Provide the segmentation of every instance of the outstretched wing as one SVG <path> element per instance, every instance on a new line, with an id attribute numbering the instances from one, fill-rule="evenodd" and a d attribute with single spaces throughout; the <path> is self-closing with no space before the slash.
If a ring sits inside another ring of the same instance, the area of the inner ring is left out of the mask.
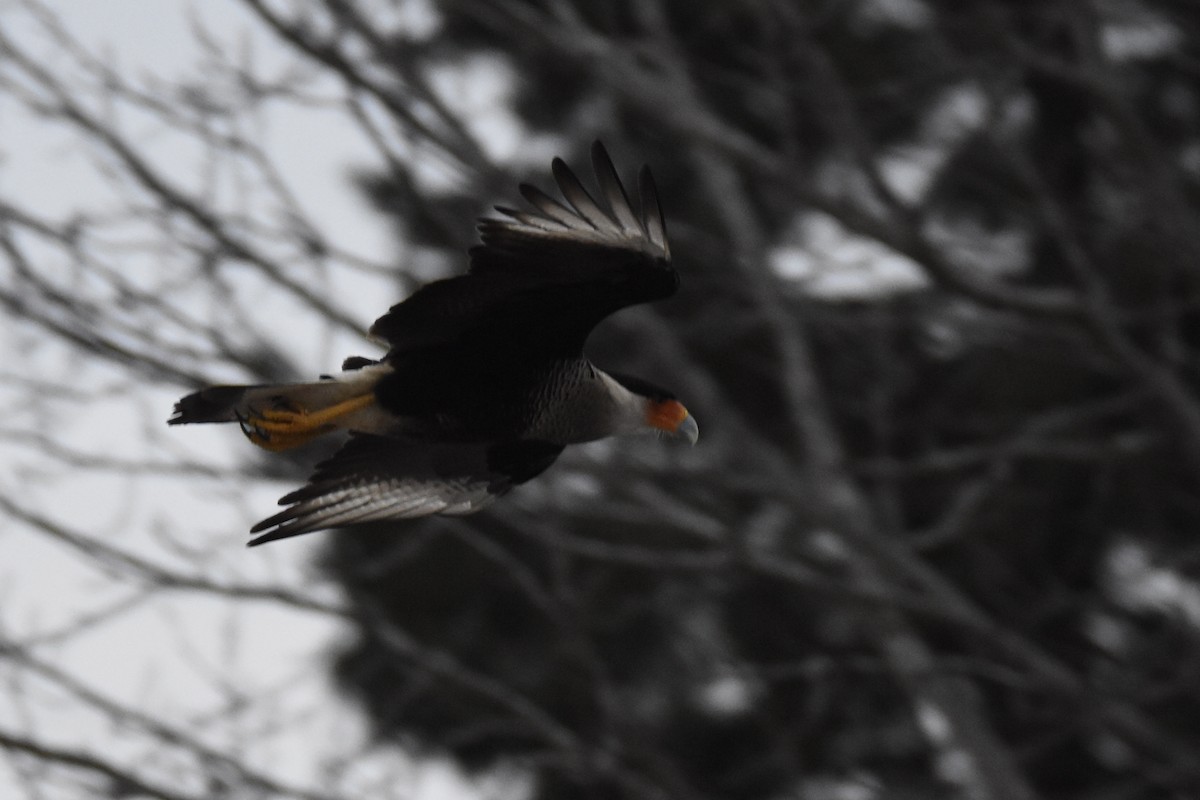
<path id="1" fill-rule="evenodd" d="M 518 189 L 535 210 L 525 211 L 496 207 L 507 219 L 482 219 L 479 226 L 483 245 L 472 250 L 471 273 L 514 269 L 520 271 L 545 270 L 557 276 L 598 279 L 633 260 L 644 260 L 643 266 L 669 263 L 670 257 L 664 218 L 650 169 L 643 167 L 639 176 L 640 213 L 635 211 L 604 146 L 598 140 L 592 147 L 593 166 L 607 210 L 599 205 L 561 158 L 553 159 L 552 171 L 566 204 L 531 185 L 522 183 Z"/>
<path id="2" fill-rule="evenodd" d="M 371 521 L 412 518 L 435 514 L 464 515 L 478 511 L 498 496 L 543 472 L 557 457 L 564 447 L 539 441 L 521 441 L 488 445 L 415 442 L 373 435 L 355 434 L 331 457 L 319 465 L 307 484 L 278 501 L 289 507 L 255 525 L 250 532 L 263 534 L 248 542 L 252 546 L 313 531 Z"/>
<path id="3" fill-rule="evenodd" d="M 533 209 L 524 211 L 497 207 L 506 218 L 484 218 L 479 226 L 483 244 L 472 249 L 469 274 L 429 284 L 376 320 L 370 334 L 388 342 L 394 352 L 458 344 L 463 340 L 493 339 L 499 334 L 528 346 L 531 341 L 557 352 L 578 352 L 593 326 L 619 308 L 669 297 L 677 288 L 678 276 L 671 264 L 665 221 L 653 179 L 645 166 L 639 175 L 639 207 L 632 204 L 603 145 L 596 141 L 592 148 L 593 164 L 604 205 L 596 201 L 562 160 L 555 158 L 551 168 L 564 200 L 560 201 L 525 183 L 519 189 Z"/>

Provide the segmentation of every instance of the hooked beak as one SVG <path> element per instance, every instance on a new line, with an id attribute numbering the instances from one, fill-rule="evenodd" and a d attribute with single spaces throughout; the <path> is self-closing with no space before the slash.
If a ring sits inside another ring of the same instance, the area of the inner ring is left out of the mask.
<path id="1" fill-rule="evenodd" d="M 683 405 L 675 400 L 668 400 L 654 403 L 648 409 L 647 420 L 648 425 L 663 435 L 675 438 L 685 438 L 692 446 L 697 442 L 699 434 L 698 425 Z"/>
<path id="2" fill-rule="evenodd" d="M 693 417 L 689 413 L 678 425 L 673 435 L 680 438 L 686 438 L 690 445 L 694 446 L 698 440 L 699 432 L 698 426 Z"/>

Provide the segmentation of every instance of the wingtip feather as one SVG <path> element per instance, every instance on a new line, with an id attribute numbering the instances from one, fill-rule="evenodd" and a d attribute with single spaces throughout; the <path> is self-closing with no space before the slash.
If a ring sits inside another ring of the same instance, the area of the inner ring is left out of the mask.
<path id="1" fill-rule="evenodd" d="M 642 220 L 644 228 L 651 241 L 662 249 L 664 259 L 670 261 L 669 241 L 666 229 L 666 218 L 661 204 L 661 200 L 651 171 L 648 165 L 643 165 L 639 172 L 638 179 L 638 188 L 642 209 Z"/>
<path id="2" fill-rule="evenodd" d="M 580 218 L 597 230 L 619 233 L 620 227 L 616 220 L 600 207 L 575 174 L 562 159 L 556 157 L 552 163 L 552 173 L 564 197 Z"/>
<path id="3" fill-rule="evenodd" d="M 633 211 L 632 206 L 612 160 L 603 144 L 597 139 L 591 149 L 592 165 L 601 191 L 618 223 L 624 231 L 635 232 L 642 230 L 641 224 Z"/>

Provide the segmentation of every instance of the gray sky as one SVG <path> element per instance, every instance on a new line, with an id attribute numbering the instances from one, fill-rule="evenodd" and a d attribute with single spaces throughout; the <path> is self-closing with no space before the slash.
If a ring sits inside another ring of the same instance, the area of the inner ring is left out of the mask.
<path id="1" fill-rule="evenodd" d="M 0 531 L 0 624 L 9 638 L 37 643 L 36 653 L 116 700 L 182 724 L 223 750 L 236 741 L 249 763 L 298 785 L 322 786 L 322 773 L 343 757 L 353 766 L 336 780 L 343 789 L 359 786 L 363 796 L 390 796 L 398 781 L 421 797 L 460 795 L 468 784 L 444 763 L 413 764 L 389 752 L 360 755 L 365 733 L 357 716 L 331 693 L 324 659 L 340 628 L 327 620 L 264 603 L 212 601 L 185 593 L 139 596 L 140 588 L 89 567 L 68 548 L 18 522 Z M 248 525 L 271 509 L 285 487 L 262 481 L 248 487 L 232 471 L 244 462 L 246 444 L 234 429 L 167 429 L 164 423 L 180 390 L 165 387 L 133 394 L 121 391 L 85 406 L 49 396 L 42 409 L 24 409 L 4 424 L 15 433 L 48 433 L 52 441 L 91 456 L 163 462 L 194 460 L 228 472 L 228 478 L 186 480 L 154 473 L 131 478 L 84 470 L 64 472 L 35 446 L 17 447 L 0 457 L 0 489 L 65 526 L 102 532 L 126 551 L 146 553 L 162 564 L 189 559 L 218 581 L 283 584 L 330 602 L 338 600 L 336 588 L 315 582 L 307 566 L 317 540 L 247 552 L 242 546 Z M 50 4 L 86 48 L 107 55 L 120 72 L 147 81 L 193 77 L 204 58 L 188 27 L 194 18 L 265 72 L 283 64 L 279 53 L 263 31 L 252 31 L 236 3 L 170 0 L 62 0 Z M 389 227 L 350 186 L 349 169 L 374 164 L 370 148 L 336 111 L 278 106 L 258 127 L 290 188 L 330 242 L 382 264 L 397 254 Z M 0 92 L 0 192 L 51 218 L 104 213 L 113 203 L 113 191 L 73 132 L 31 115 Z M 110 723 L 32 680 L 22 688 L 21 726 L 57 745 L 132 759 L 144 758 L 137 740 L 113 735 Z M 103 364 L 80 364 L 22 323 L 0 318 L 0 343 L 12 374 L 52 379 L 68 368 L 93 387 L 127 382 L 128 374 Z M 315 372 L 327 370 L 349 352 L 372 352 L 362 339 L 317 330 L 289 337 L 290 354 Z M 392 301 L 393 285 L 383 277 L 356 274 L 338 278 L 344 294 L 331 299 L 365 326 Z M 177 163 L 180 181 L 197 179 L 184 166 L 198 155 L 169 133 L 135 118 L 121 124 L 145 132 L 145 154 L 161 163 Z M 23 9 L 8 2 L 0 4 L 0 27 L 33 52 L 53 52 Z M 171 261 L 136 252 L 124 266 L 131 282 L 159 280 Z M 246 279 L 246 302 L 262 305 L 260 311 L 286 320 L 295 310 Z M 215 723 L 202 721 L 243 695 L 254 700 L 255 709 Z M 16 796 L 20 785 L 11 762 L 0 757 L 0 797 Z M 81 614 L 122 607 L 81 634 L 65 634 Z M 55 280 L 74 281 L 66 266 L 48 257 L 40 266 Z M 256 199 L 251 191 L 228 202 L 244 202 L 252 215 Z M 183 541 L 193 552 L 171 552 Z M 224 192 L 238 192 L 234 175 Z"/>

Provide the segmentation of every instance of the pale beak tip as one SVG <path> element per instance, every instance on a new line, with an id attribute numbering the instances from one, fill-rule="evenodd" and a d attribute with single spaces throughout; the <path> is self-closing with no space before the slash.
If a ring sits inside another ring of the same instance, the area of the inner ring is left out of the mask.
<path id="1" fill-rule="evenodd" d="M 693 417 L 689 415 L 681 421 L 676 429 L 675 434 L 677 437 L 684 438 L 693 446 L 698 442 L 699 432 L 698 426 Z"/>

